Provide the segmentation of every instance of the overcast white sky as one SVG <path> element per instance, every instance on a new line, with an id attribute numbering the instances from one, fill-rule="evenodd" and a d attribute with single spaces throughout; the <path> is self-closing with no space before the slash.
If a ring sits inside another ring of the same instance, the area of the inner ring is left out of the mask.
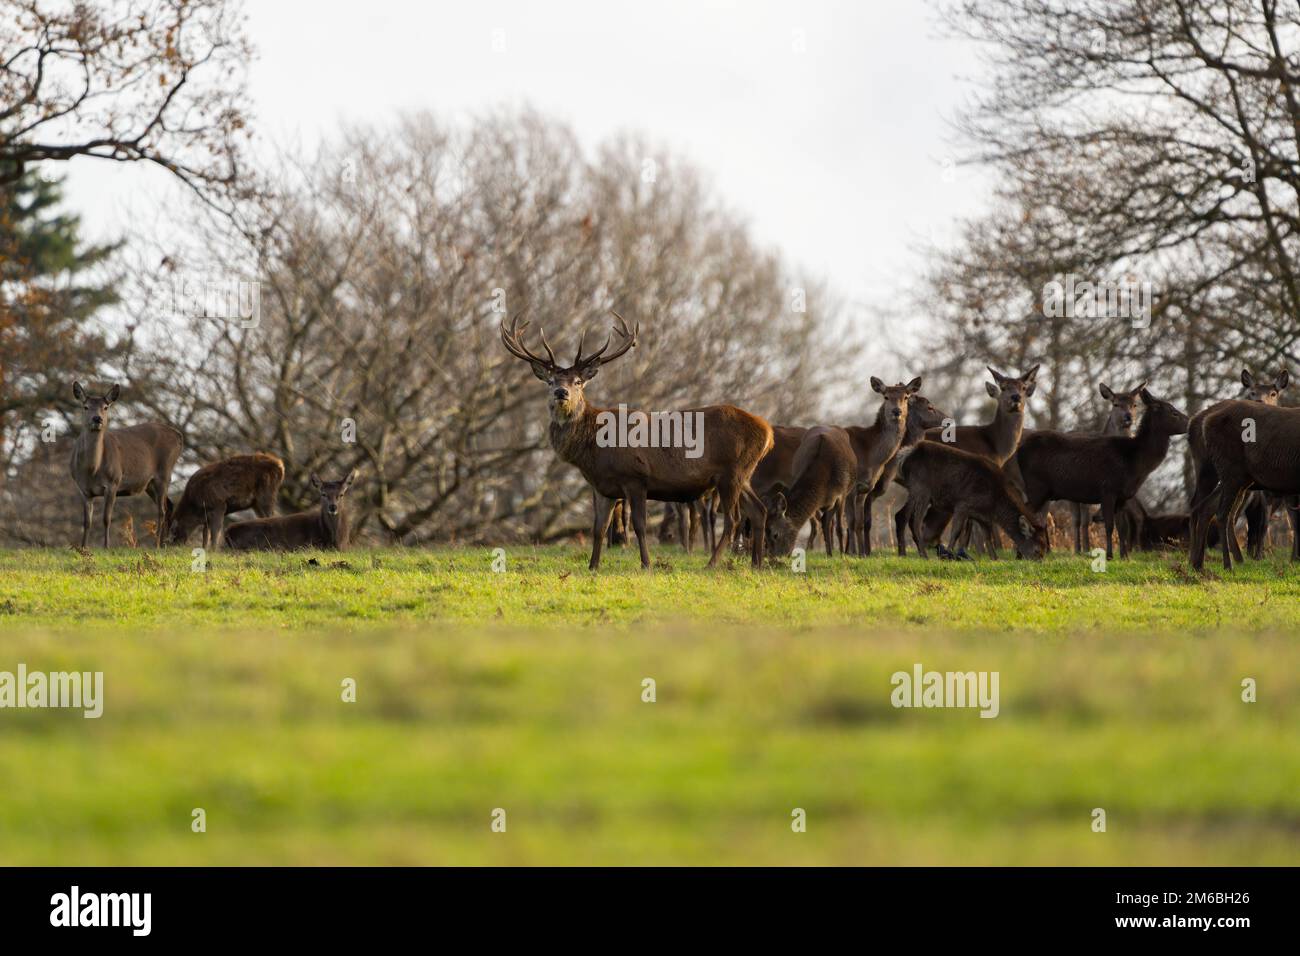
<path id="1" fill-rule="evenodd" d="M 954 221 L 981 208 L 988 187 L 977 174 L 953 166 L 950 121 L 971 91 L 967 79 L 978 72 L 972 49 L 940 37 L 931 7 L 925 2 L 587 2 L 576 0 L 433 3 L 410 0 L 259 0 L 249 4 L 251 35 L 261 55 L 251 74 L 256 129 L 263 141 L 312 145 L 351 119 L 377 121 L 405 110 L 428 109 L 452 118 L 525 102 L 569 122 L 588 145 L 622 130 L 637 130 L 689 157 L 708 174 L 725 202 L 748 218 L 759 240 L 779 247 L 791 261 L 828 280 L 852 302 L 882 302 L 920 270 L 916 244 L 947 235 Z M 93 236 L 122 235 L 141 196 L 156 196 L 174 187 L 160 171 L 79 160 L 70 165 L 69 196 Z"/>

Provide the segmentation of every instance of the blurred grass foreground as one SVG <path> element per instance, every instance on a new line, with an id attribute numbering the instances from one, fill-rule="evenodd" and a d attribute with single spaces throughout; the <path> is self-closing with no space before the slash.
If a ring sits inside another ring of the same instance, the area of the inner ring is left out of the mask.
<path id="1" fill-rule="evenodd" d="M 91 720 L 74 710 L 0 708 L 0 864 L 1296 864 L 1300 820 L 1300 648 L 1294 640 L 1296 574 L 1283 562 L 1249 564 L 1238 577 L 1189 578 L 1176 555 L 1113 563 L 1103 575 L 1065 554 L 1042 563 L 809 560 L 808 571 L 703 570 L 703 556 L 662 551 L 650 575 L 621 553 L 594 577 L 578 548 L 515 549 L 497 574 L 489 550 L 399 551 L 215 557 L 200 574 L 185 551 L 0 552 L 0 670 L 103 672 L 103 716 Z M 998 716 L 983 719 L 976 708 L 895 708 L 893 674 L 922 671 L 998 673 Z"/>

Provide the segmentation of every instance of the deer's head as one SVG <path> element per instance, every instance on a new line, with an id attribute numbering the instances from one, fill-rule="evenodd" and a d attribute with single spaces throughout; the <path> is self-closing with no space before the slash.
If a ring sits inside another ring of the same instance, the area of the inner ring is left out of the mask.
<path id="1" fill-rule="evenodd" d="M 768 512 L 766 523 L 766 547 L 769 553 L 776 557 L 783 557 L 791 553 L 800 530 L 787 515 L 787 501 L 784 493 L 779 490 L 764 499 L 764 504 Z"/>
<path id="2" fill-rule="evenodd" d="M 1047 554 L 1050 548 L 1050 542 L 1046 525 L 1039 522 L 1026 513 L 1021 513 L 1018 518 L 1017 523 L 1019 534 L 1014 537 L 1015 547 L 1018 553 L 1023 559 L 1040 560 Z"/>
<path id="3" fill-rule="evenodd" d="M 923 433 L 926 429 L 940 427 L 948 417 L 927 398 L 919 394 L 915 394 L 909 399 L 908 408 L 908 430 L 915 433 Z"/>
<path id="4" fill-rule="evenodd" d="M 1128 392 L 1115 392 L 1104 383 L 1099 383 L 1099 391 L 1102 397 L 1109 401 L 1112 407 L 1108 419 L 1108 423 L 1113 431 L 1131 435 L 1136 420 L 1141 391 L 1147 386 L 1145 380 Z"/>
<path id="5" fill-rule="evenodd" d="M 343 506 L 343 499 L 352 485 L 356 477 L 356 471 L 352 470 L 342 481 L 322 481 L 315 472 L 310 475 L 310 483 L 320 496 L 320 505 L 322 517 L 331 528 L 337 529 L 338 520 Z"/>
<path id="6" fill-rule="evenodd" d="M 84 411 L 84 425 L 87 430 L 97 432 L 104 430 L 108 427 L 109 409 L 117 400 L 120 394 L 120 386 L 115 384 L 103 395 L 99 396 L 88 394 L 80 382 L 73 382 L 73 396 L 82 404 Z"/>
<path id="7" fill-rule="evenodd" d="M 887 423 L 903 425 L 908 415 L 909 403 L 913 395 L 917 394 L 922 384 L 922 377 L 917 377 L 907 384 L 898 384 L 891 386 L 885 386 L 881 379 L 873 376 L 870 380 L 871 388 L 883 397 L 884 401 L 879 414 Z"/>
<path id="8" fill-rule="evenodd" d="M 1241 375 L 1241 380 L 1243 387 L 1241 398 L 1247 400 L 1275 406 L 1279 404 L 1281 393 L 1289 384 L 1289 370 L 1281 369 L 1273 380 L 1261 379 L 1254 377 L 1249 368 L 1243 368 Z"/>
<path id="9" fill-rule="evenodd" d="M 1146 410 L 1144 416 L 1142 427 L 1152 429 L 1162 435 L 1186 434 L 1188 430 L 1189 420 L 1185 414 L 1170 403 L 1159 399 L 1152 395 L 1144 386 L 1140 391 L 1140 396 Z"/>
<path id="10" fill-rule="evenodd" d="M 529 323 L 519 324 L 519 315 L 512 321 L 509 328 L 503 323 L 501 327 L 501 336 L 504 347 L 514 356 L 528 362 L 535 376 L 547 385 L 549 393 L 549 406 L 553 421 L 564 422 L 581 415 L 585 407 L 584 387 L 598 372 L 600 367 L 620 357 L 636 345 L 639 326 L 630 330 L 623 318 L 615 311 L 616 324 L 603 346 L 590 355 L 583 355 L 585 332 L 580 339 L 574 361 L 567 368 L 560 365 L 543 332 L 539 331 L 540 339 L 546 354 L 545 358 L 535 354 L 523 344 L 522 336 Z M 615 332 L 620 338 L 620 343 L 612 353 L 608 352 Z"/>
<path id="11" fill-rule="evenodd" d="M 1036 386 L 1036 375 L 1040 365 L 1036 365 L 1018 377 L 1006 376 L 987 366 L 994 382 L 986 382 L 986 390 L 990 396 L 998 399 L 1000 411 L 1009 414 L 1022 414 L 1027 404 L 1027 398 L 1034 393 Z"/>

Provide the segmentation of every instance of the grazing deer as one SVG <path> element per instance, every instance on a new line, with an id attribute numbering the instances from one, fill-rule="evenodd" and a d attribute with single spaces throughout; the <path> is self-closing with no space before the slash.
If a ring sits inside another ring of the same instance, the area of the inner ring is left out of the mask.
<path id="1" fill-rule="evenodd" d="M 913 447 L 922 440 L 927 430 L 941 425 L 947 416 L 927 398 L 919 394 L 914 394 L 909 398 L 906 430 L 898 449 L 883 466 L 873 488 L 866 495 L 858 494 L 850 513 L 859 515 L 861 520 L 852 526 L 861 528 L 857 532 L 860 544 L 857 553 L 867 556 L 871 554 L 872 509 L 875 502 L 887 492 L 896 474 L 905 450 Z"/>
<path id="2" fill-rule="evenodd" d="M 782 557 L 791 553 L 800 530 L 814 517 L 819 517 L 828 556 L 833 555 L 835 539 L 833 527 L 836 513 L 842 510 L 845 499 L 851 495 L 857 475 L 857 455 L 847 432 L 842 428 L 820 426 L 808 429 L 796 453 L 794 464 L 794 478 L 788 494 L 777 490 L 771 497 L 767 522 L 767 544 L 773 556 Z"/>
<path id="3" fill-rule="evenodd" d="M 73 393 L 84 409 L 84 427 L 73 446 L 70 463 L 71 475 L 83 497 L 83 520 L 82 549 L 88 546 L 95 497 L 104 497 L 103 534 L 104 547 L 109 548 L 112 517 L 116 498 L 147 493 L 157 505 L 156 545 L 161 548 L 170 505 L 167 495 L 173 469 L 183 449 L 183 435 L 176 429 L 158 421 L 109 430 L 109 409 L 120 397 L 120 387 L 116 384 L 103 396 L 89 395 L 78 381 L 73 383 Z"/>
<path id="4" fill-rule="evenodd" d="M 1196 485 L 1192 495 L 1191 513 L 1193 524 L 1190 535 L 1194 542 L 1199 535 L 1195 525 L 1198 513 L 1197 505 L 1202 498 L 1212 496 L 1219 481 L 1208 458 L 1203 439 L 1203 423 L 1207 416 L 1232 400 L 1225 400 L 1200 411 L 1190 419 L 1188 435 Z M 1272 380 L 1257 379 L 1246 366 L 1241 373 L 1242 391 L 1237 400 L 1255 402 L 1268 406 L 1278 406 L 1282 392 L 1289 383 L 1289 372 L 1284 369 Z M 1253 550 L 1253 557 L 1262 557 L 1262 543 L 1269 512 L 1260 513 L 1263 508 L 1276 507 L 1276 499 L 1264 499 L 1250 494 L 1242 506 L 1247 509 L 1248 531 L 1248 550 Z M 1237 517 L 1234 512 L 1232 524 L 1227 526 L 1225 541 L 1237 563 L 1244 561 L 1235 530 Z M 1300 530 L 1297 526 L 1297 514 L 1294 508 L 1288 509 L 1293 531 L 1292 554 L 1293 560 L 1300 558 Z M 1209 511 L 1214 511 L 1218 500 L 1209 502 Z"/>
<path id="5" fill-rule="evenodd" d="M 872 426 L 849 426 L 844 429 L 850 440 L 856 461 L 856 475 L 854 493 L 848 497 L 848 553 L 866 554 L 862 542 L 863 522 L 859 509 L 859 498 L 868 495 L 874 488 L 886 464 L 895 456 L 907 433 L 910 401 L 921 390 L 922 378 L 918 376 L 908 383 L 885 386 L 879 378 L 872 376 L 870 380 L 871 389 L 881 395 L 883 400 Z"/>
<path id="6" fill-rule="evenodd" d="M 188 481 L 179 503 L 172 512 L 170 543 L 183 544 L 196 528 L 202 528 L 202 543 L 204 548 L 218 549 L 225 515 L 251 508 L 261 518 L 274 515 L 274 503 L 285 474 L 283 462 L 277 457 L 262 452 L 249 455 L 239 455 L 201 467 Z"/>
<path id="7" fill-rule="evenodd" d="M 1131 436 L 1136 425 L 1140 391 L 1148 384 L 1145 380 L 1128 392 L 1115 392 L 1103 382 L 1099 384 L 1099 392 L 1112 406 L 1100 434 Z M 1081 554 L 1091 549 L 1090 530 L 1091 518 L 1089 505 L 1072 503 L 1074 523 L 1074 554 Z M 1119 517 L 1120 535 L 1130 535 L 1130 543 L 1133 539 L 1132 512 L 1127 511 Z M 1134 506 L 1139 507 L 1133 498 Z"/>
<path id="8" fill-rule="evenodd" d="M 914 504 L 909 519 L 914 540 L 921 558 L 928 558 L 925 516 L 935 508 L 952 517 L 949 548 L 955 548 L 966 519 L 976 522 L 988 532 L 995 526 L 1003 530 L 1012 540 L 1018 554 L 1027 559 L 1042 559 L 1049 547 L 1046 528 L 1029 510 L 1014 487 L 996 464 L 986 457 L 963 451 L 941 443 L 922 441 L 903 453 L 895 480 L 907 489 L 910 502 Z"/>
<path id="9" fill-rule="evenodd" d="M 357 476 L 354 469 L 342 481 L 322 481 L 314 472 L 310 477 L 311 486 L 320 494 L 320 507 L 309 511 L 286 516 L 264 517 L 233 523 L 226 528 L 224 534 L 227 547 L 236 550 L 294 550 L 310 548 L 345 551 L 350 544 L 350 527 L 344 499 Z"/>
<path id="10" fill-rule="evenodd" d="M 1146 410 L 1135 436 L 1077 434 L 1044 430 L 1035 432 L 1024 439 L 1014 457 L 1030 510 L 1038 515 L 1052 499 L 1101 505 L 1105 530 L 1107 559 L 1113 556 L 1114 517 L 1137 492 L 1147 477 L 1166 457 L 1172 436 L 1188 432 L 1188 417 L 1171 404 L 1155 397 L 1144 387 L 1138 392 Z M 1130 543 L 1121 535 L 1120 542 L 1121 557 L 1127 557 Z"/>
<path id="11" fill-rule="evenodd" d="M 724 519 L 723 532 L 715 546 L 708 566 L 715 567 L 731 543 L 742 510 L 754 526 L 752 561 L 756 568 L 762 564 L 766 512 L 750 485 L 751 474 L 773 443 L 773 430 L 763 419 L 726 404 L 682 411 L 700 421 L 705 439 L 699 457 L 688 457 L 684 448 L 660 447 L 623 447 L 598 441 L 602 421 L 616 414 L 586 402 L 584 387 L 603 366 L 634 348 L 638 329 L 630 330 L 620 315 L 614 312 L 621 344 L 608 355 L 612 334 L 598 351 L 584 357 L 582 338 L 571 366 L 560 366 L 544 335 L 540 337 L 547 356 L 534 354 L 523 343 L 519 317 L 500 328 L 503 345 L 514 356 L 529 363 L 534 375 L 549 388 L 549 441 L 561 459 L 577 467 L 592 488 L 594 509 L 593 550 L 588 568 L 597 570 L 612 502 L 622 497 L 628 503 L 644 569 L 650 567 L 646 519 L 646 500 L 689 502 L 716 491 Z"/>
<path id="12" fill-rule="evenodd" d="M 925 440 L 940 443 L 987 458 L 1000 467 L 1012 457 L 1020 441 L 1028 398 L 1035 392 L 1038 364 L 1018 377 L 1006 376 L 988 366 L 993 382 L 985 382 L 986 392 L 998 402 L 992 421 L 982 425 L 954 427 L 949 435 L 944 427 L 926 431 Z M 940 508 L 934 512 L 926 518 L 927 542 L 937 541 L 951 516 Z M 912 504 L 910 500 L 895 515 L 896 542 L 900 556 L 906 552 L 903 530 L 911 521 Z M 988 538 L 990 556 L 996 557 L 995 539 L 991 534 Z"/>
<path id="13" fill-rule="evenodd" d="M 1208 535 L 1208 513 L 1216 505 L 1224 569 L 1232 570 L 1233 553 L 1229 543 L 1234 520 L 1249 490 L 1258 489 L 1288 498 L 1300 494 L 1300 409 L 1279 407 L 1241 400 L 1220 403 L 1200 420 L 1201 462 L 1217 478 L 1218 494 L 1199 494 L 1194 498 L 1190 563 L 1197 569 L 1202 568 Z M 1198 492 L 1205 471 L 1198 469 Z"/>

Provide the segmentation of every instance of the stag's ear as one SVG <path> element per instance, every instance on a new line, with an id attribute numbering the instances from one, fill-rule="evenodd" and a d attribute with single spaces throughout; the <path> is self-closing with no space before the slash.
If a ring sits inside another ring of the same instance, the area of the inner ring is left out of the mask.
<path id="1" fill-rule="evenodd" d="M 1102 397 L 1108 400 L 1113 400 L 1114 394 L 1112 390 L 1104 383 L 1099 383 L 1099 392 Z"/>
<path id="2" fill-rule="evenodd" d="M 73 393 L 76 400 L 84 403 L 86 399 L 86 393 L 83 387 L 79 381 L 74 381 L 73 386 Z"/>
<path id="3" fill-rule="evenodd" d="M 582 367 L 575 369 L 579 377 L 584 383 L 595 377 L 601 368 L 601 362 L 595 362 L 590 364 L 584 364 Z"/>
<path id="4" fill-rule="evenodd" d="M 106 396 L 106 400 L 109 405 L 116 402 L 120 395 L 120 385 L 114 384 L 110 389 Z"/>
<path id="5" fill-rule="evenodd" d="M 912 394 L 918 394 L 922 386 L 922 377 L 918 376 L 909 382 L 906 387 L 908 392 Z"/>
<path id="6" fill-rule="evenodd" d="M 1289 381 L 1289 371 L 1285 369 L 1280 371 L 1275 380 L 1276 387 L 1280 390 L 1287 388 Z"/>
<path id="7" fill-rule="evenodd" d="M 344 480 L 339 493 L 341 495 L 346 493 L 352 485 L 356 478 L 357 474 L 356 470 L 352 469 L 348 474 Z"/>
<path id="8" fill-rule="evenodd" d="M 320 491 L 322 486 L 321 480 L 316 473 L 310 473 L 310 484 L 315 490 Z"/>
<path id="9" fill-rule="evenodd" d="M 883 394 L 884 392 L 884 384 L 878 377 L 872 376 L 870 379 L 870 384 L 873 391 Z"/>
<path id="10" fill-rule="evenodd" d="M 1000 387 L 992 382 L 986 382 L 985 384 L 986 390 L 990 397 L 997 398 L 1001 393 Z"/>
<path id="11" fill-rule="evenodd" d="M 530 362 L 533 373 L 537 378 L 545 383 L 549 383 L 551 379 L 551 375 L 547 367 L 537 362 Z"/>
<path id="12" fill-rule="evenodd" d="M 1253 386 L 1254 382 L 1253 376 L 1248 368 L 1243 368 L 1241 375 L 1241 381 L 1244 386 L 1248 388 Z"/>
<path id="13" fill-rule="evenodd" d="M 1023 514 L 1019 516 L 1019 526 L 1022 533 L 1027 537 L 1033 537 L 1033 529 L 1031 524 L 1027 517 Z"/>

